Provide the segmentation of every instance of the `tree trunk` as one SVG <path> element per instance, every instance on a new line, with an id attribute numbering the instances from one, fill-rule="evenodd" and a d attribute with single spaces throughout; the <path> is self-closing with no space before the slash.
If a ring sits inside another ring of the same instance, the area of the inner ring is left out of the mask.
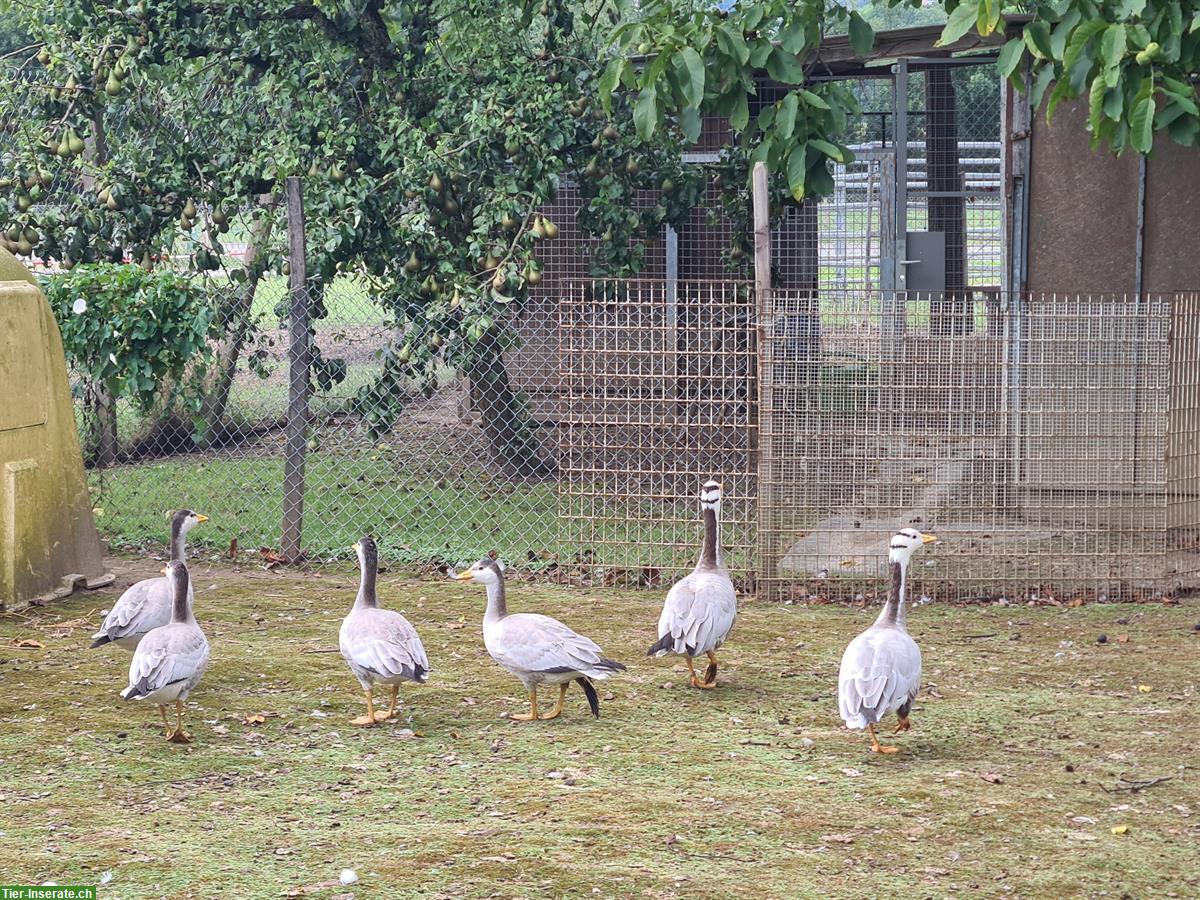
<path id="1" fill-rule="evenodd" d="M 218 351 L 215 370 L 209 378 L 200 415 L 205 425 L 204 444 L 208 446 L 218 443 L 225 429 L 223 422 L 226 413 L 231 387 L 241 352 L 252 326 L 251 313 L 255 294 L 265 269 L 263 252 L 270 239 L 274 223 L 275 198 L 272 197 L 263 204 L 263 214 L 252 225 L 244 263 L 247 279 L 228 304 L 223 305 L 218 315 L 226 334 L 226 340 Z"/>
<path id="2" fill-rule="evenodd" d="M 966 288 L 965 201 L 964 196 L 939 196 L 935 195 L 963 191 L 963 179 L 959 164 L 957 105 L 951 68 L 947 66 L 934 66 L 925 71 L 927 112 L 926 155 L 928 197 L 928 231 L 944 233 L 946 273 L 944 296 L 932 303 L 931 332 L 944 335 L 966 333 L 971 320 L 971 303 Z"/>
<path id="3" fill-rule="evenodd" d="M 526 403 L 513 388 L 503 360 L 501 332 L 497 327 L 487 332 L 476 346 L 474 359 L 467 369 L 473 405 L 480 415 L 482 428 L 490 450 L 497 464 L 521 476 L 549 476 L 557 470 L 554 461 L 543 459 Z"/>
<path id="4" fill-rule="evenodd" d="M 99 384 L 96 388 L 95 412 L 97 419 L 97 438 L 95 463 L 98 468 L 106 468 L 115 464 L 117 458 L 118 444 L 116 413 L 116 405 L 113 397 L 105 386 Z"/>

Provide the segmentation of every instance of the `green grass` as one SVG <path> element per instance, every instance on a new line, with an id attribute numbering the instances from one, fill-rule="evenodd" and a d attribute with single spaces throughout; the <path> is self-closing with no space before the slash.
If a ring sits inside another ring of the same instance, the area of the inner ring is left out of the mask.
<path id="1" fill-rule="evenodd" d="M 386 549 L 388 559 L 405 563 L 475 560 L 494 547 L 543 550 L 546 534 L 538 534 L 538 526 L 554 524 L 556 499 L 553 484 L 515 488 L 493 481 L 483 471 L 471 472 L 469 481 L 415 472 L 388 450 L 351 453 L 342 450 L 307 455 L 304 547 L 312 559 L 353 558 L 348 548 L 366 531 L 403 533 L 405 540 Z M 189 542 L 215 550 L 226 549 L 234 537 L 244 549 L 277 545 L 281 519 L 283 466 L 281 457 L 243 458 L 187 457 L 90 473 L 94 501 L 104 512 L 97 520 L 102 533 L 115 545 L 125 547 L 156 547 L 163 544 L 167 510 L 191 505 L 210 517 L 211 522 L 191 533 Z"/>
<path id="2" fill-rule="evenodd" d="M 714 692 L 690 690 L 678 661 L 644 659 L 658 612 L 659 594 L 522 585 L 509 589 L 512 608 L 553 613 L 585 631 L 631 670 L 602 686 L 603 718 L 592 720 L 577 689 L 558 721 L 518 725 L 502 718 L 525 707 L 520 686 L 486 657 L 479 633 L 480 589 L 387 574 L 380 587 L 386 604 L 404 610 L 421 632 L 435 670 L 428 686 L 403 688 L 403 719 L 367 732 L 346 724 L 362 708 L 357 688 L 335 652 L 337 629 L 354 593 L 353 579 L 213 568 L 195 561 L 196 606 L 213 646 L 212 664 L 187 709 L 195 743 L 183 748 L 163 741 L 153 708 L 118 700 L 129 657 L 117 649 L 84 650 L 92 625 L 116 593 L 88 594 L 0 621 L 0 755 L 4 760 L 0 846 L 6 883 L 93 883 L 112 870 L 103 898 L 277 896 L 308 887 L 313 897 L 810 897 L 1157 896 L 1200 892 L 1196 863 L 1199 806 L 1193 738 L 1197 684 L 1195 610 L 1132 605 L 1061 609 L 921 607 L 909 619 L 925 656 L 926 688 L 896 757 L 873 757 L 862 734 L 839 728 L 834 694 L 838 654 L 875 611 L 745 603 Z M 1122 776 L 1171 778 L 1143 791 L 1109 793 Z M 362 881 L 349 889 L 335 885 L 341 868 L 354 867 Z M 254 712 L 267 716 L 259 727 L 242 723 Z"/>

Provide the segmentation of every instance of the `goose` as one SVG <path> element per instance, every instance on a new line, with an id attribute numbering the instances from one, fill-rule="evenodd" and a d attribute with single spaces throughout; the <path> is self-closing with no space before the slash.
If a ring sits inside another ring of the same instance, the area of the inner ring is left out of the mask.
<path id="1" fill-rule="evenodd" d="M 483 633 L 486 649 L 493 659 L 520 680 L 528 692 L 531 712 L 512 714 L 510 718 L 516 721 L 538 721 L 537 689 L 540 684 L 559 685 L 559 695 L 554 710 L 539 717 L 545 721 L 561 715 L 569 682 L 576 681 L 584 691 L 593 716 L 599 718 L 599 699 L 591 679 L 603 680 L 626 668 L 624 664 L 605 658 L 597 644 L 555 619 L 541 614 L 523 613 L 509 614 L 506 605 L 503 569 L 495 559 L 485 558 L 455 576 L 457 581 L 480 583 L 486 587 L 487 605 L 483 623 Z"/>
<path id="2" fill-rule="evenodd" d="M 101 627 L 94 635 L 90 649 L 111 643 L 128 650 L 134 650 L 146 633 L 171 621 L 173 598 L 173 586 L 170 577 L 156 577 L 137 582 L 123 593 L 106 617 Z M 172 516 L 170 534 L 170 562 L 181 562 L 185 561 L 185 536 L 194 526 L 208 520 L 207 516 L 196 513 L 189 509 L 180 509 Z"/>
<path id="3" fill-rule="evenodd" d="M 838 690 L 839 712 L 848 728 L 869 730 L 873 752 L 889 754 L 897 752 L 898 747 L 881 745 L 874 728 L 883 717 L 894 711 L 898 714 L 897 733 L 910 729 L 909 712 L 920 688 L 921 656 L 919 648 L 907 631 L 905 602 L 907 569 L 912 556 L 923 545 L 937 541 L 936 535 L 923 534 L 912 528 L 903 528 L 891 538 L 889 554 L 890 584 L 887 601 L 875 623 L 850 642 L 841 659 Z"/>
<path id="4" fill-rule="evenodd" d="M 375 541 L 371 535 L 366 535 L 352 547 L 358 555 L 360 570 L 360 586 L 353 608 L 343 621 L 339 633 L 340 652 L 365 692 L 367 713 L 351 720 L 351 725 L 370 726 L 396 717 L 399 682 L 411 681 L 421 684 L 426 682 L 429 671 L 427 655 L 417 632 L 404 616 L 397 612 L 379 608 L 376 590 L 378 553 Z M 388 713 L 374 710 L 373 688 L 379 684 L 391 686 L 391 701 Z"/>
<path id="5" fill-rule="evenodd" d="M 704 535 L 699 561 L 693 572 L 674 584 L 668 592 L 658 624 L 659 640 L 648 649 L 647 656 L 661 657 L 673 653 L 685 656 L 694 688 L 715 689 L 718 664 L 715 652 L 726 640 L 736 620 L 736 592 L 722 558 L 719 517 L 723 485 L 711 479 L 702 486 L 700 497 Z M 702 680 L 697 677 L 692 658 L 702 654 L 707 656 L 709 664 Z"/>
<path id="6" fill-rule="evenodd" d="M 137 645 L 129 667 L 129 686 L 120 693 L 125 700 L 145 700 L 157 705 L 162 719 L 167 740 L 173 743 L 191 743 L 193 737 L 182 728 L 182 704 L 199 681 L 209 662 L 209 646 L 204 633 L 194 619 L 188 570 L 182 561 L 170 562 L 164 571 L 173 587 L 173 599 L 169 623 L 150 630 Z M 173 731 L 167 723 L 166 704 L 174 701 L 176 709 L 176 726 Z"/>

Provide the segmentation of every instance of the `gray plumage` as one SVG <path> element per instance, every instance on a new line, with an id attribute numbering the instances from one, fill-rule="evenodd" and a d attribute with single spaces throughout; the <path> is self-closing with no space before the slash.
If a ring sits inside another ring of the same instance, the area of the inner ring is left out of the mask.
<path id="1" fill-rule="evenodd" d="M 110 610 L 100 628 L 93 636 L 92 649 L 110 643 L 132 651 L 148 632 L 171 622 L 173 599 L 173 585 L 170 577 L 162 576 L 139 581 L 126 590 Z M 207 520 L 207 516 L 201 516 L 188 509 L 180 509 L 172 518 L 170 544 L 170 562 L 185 562 L 185 536 L 195 525 Z M 191 586 L 189 581 L 189 601 L 193 599 Z"/>
<path id="2" fill-rule="evenodd" d="M 128 686 L 120 695 L 127 700 L 145 700 L 158 705 L 184 700 L 200 680 L 209 662 L 209 646 L 204 633 L 193 616 L 190 597 L 188 572 L 184 563 L 172 563 L 169 567 L 174 593 L 171 621 L 167 624 L 151 630 L 140 641 L 130 661 Z"/>
<path id="3" fill-rule="evenodd" d="M 905 602 L 907 570 L 910 558 L 920 546 L 936 539 L 910 528 L 901 530 L 891 539 L 889 558 L 891 578 L 887 602 L 874 624 L 851 641 L 841 659 L 838 688 L 839 713 L 849 728 L 860 729 L 877 724 L 889 713 L 900 711 L 903 719 L 919 691 L 921 676 L 921 654 L 919 648 L 907 631 Z"/>
<path id="4" fill-rule="evenodd" d="M 374 541 L 368 535 L 357 544 L 360 557 L 360 588 L 353 608 L 343 621 L 339 633 L 340 652 L 365 691 L 378 684 L 395 685 L 403 681 L 426 682 L 429 671 L 429 664 L 425 649 L 414 627 L 398 612 L 379 608 L 376 592 L 377 552 Z"/>

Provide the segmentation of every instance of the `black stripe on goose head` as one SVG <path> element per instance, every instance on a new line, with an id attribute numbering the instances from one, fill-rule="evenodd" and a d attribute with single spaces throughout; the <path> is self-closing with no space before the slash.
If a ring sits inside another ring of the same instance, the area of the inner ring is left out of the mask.
<path id="1" fill-rule="evenodd" d="M 358 544 L 361 564 L 367 571 L 372 572 L 377 571 L 378 565 L 378 552 L 375 540 L 371 534 L 366 534 L 359 540 Z"/>
<path id="2" fill-rule="evenodd" d="M 700 496 L 702 508 L 706 509 L 710 508 L 714 508 L 721 502 L 723 491 L 723 485 L 714 479 L 711 479 L 702 486 Z"/>

